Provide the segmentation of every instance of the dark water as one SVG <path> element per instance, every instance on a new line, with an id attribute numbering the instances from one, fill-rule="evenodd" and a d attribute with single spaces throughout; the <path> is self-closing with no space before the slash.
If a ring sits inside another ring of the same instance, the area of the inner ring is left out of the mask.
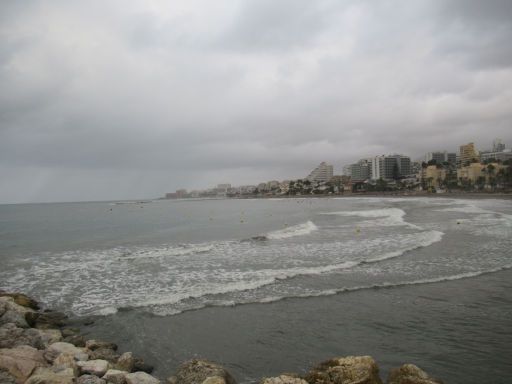
<path id="1" fill-rule="evenodd" d="M 324 358 L 352 354 L 369 354 L 375 357 L 384 371 L 409 361 L 450 383 L 508 383 L 512 374 L 512 297 L 511 290 L 512 202 L 503 200 L 471 200 L 408 198 L 344 198 L 223 201 L 163 201 L 146 204 L 86 203 L 0 206 L 0 288 L 25 292 L 73 316 L 99 316 L 94 325 L 85 329 L 93 336 L 113 339 L 125 350 L 135 351 L 157 366 L 156 375 L 166 378 L 180 362 L 197 355 L 224 363 L 241 382 L 257 381 L 260 377 L 288 371 L 301 372 Z"/>

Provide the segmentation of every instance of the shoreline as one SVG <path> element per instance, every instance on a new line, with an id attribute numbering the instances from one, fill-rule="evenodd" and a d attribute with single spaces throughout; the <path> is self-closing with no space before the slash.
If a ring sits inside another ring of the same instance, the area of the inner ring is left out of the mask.
<path id="1" fill-rule="evenodd" d="M 0 291 L 0 382 L 8 384 L 151 384 L 167 383 L 172 384 L 236 384 L 234 377 L 223 367 L 208 360 L 194 359 L 186 361 L 180 365 L 173 375 L 164 380 L 150 375 L 153 370 L 152 366 L 146 364 L 143 359 L 135 357 L 131 352 L 119 353 L 117 344 L 112 342 L 86 338 L 80 334 L 81 330 L 69 326 L 77 324 L 77 319 L 69 319 L 65 314 L 46 309 L 33 299 L 21 293 L 11 293 Z M 303 375 L 284 373 L 276 377 L 264 378 L 259 379 L 259 384 L 380 384 L 384 383 L 379 374 L 379 368 L 372 356 L 346 356 L 332 358 L 317 364 Z M 430 377 L 425 371 L 410 363 L 390 370 L 386 384 L 400 384 L 405 382 L 413 384 L 441 384 L 442 382 Z"/>

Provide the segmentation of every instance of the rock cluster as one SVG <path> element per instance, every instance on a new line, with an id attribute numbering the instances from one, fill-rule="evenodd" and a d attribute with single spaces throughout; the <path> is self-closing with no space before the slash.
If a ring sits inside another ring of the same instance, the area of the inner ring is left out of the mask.
<path id="1" fill-rule="evenodd" d="M 41 311 L 36 301 L 22 294 L 0 292 L 0 383 L 13 384 L 108 384 L 157 384 L 161 381 L 150 375 L 152 367 L 144 363 L 142 359 L 134 357 L 130 352 L 118 353 L 115 343 L 96 340 L 87 340 L 79 334 L 79 329 L 66 328 L 66 314 L 50 311 Z"/>
<path id="2" fill-rule="evenodd" d="M 152 367 L 144 363 L 142 359 L 134 357 L 131 352 L 119 353 L 117 344 L 98 340 L 87 340 L 79 334 L 79 330 L 65 327 L 66 317 L 63 313 L 49 311 L 41 312 L 38 303 L 25 295 L 0 292 L 0 384 L 136 384 L 161 384 L 160 380 L 150 375 Z M 289 373 L 262 379 L 259 384 L 382 384 L 377 363 L 369 356 L 348 356 L 330 359 L 317 365 L 303 376 Z M 209 361 L 195 359 L 184 363 L 179 367 L 175 374 L 167 379 L 167 384 L 237 384 L 232 375 L 220 365 Z M 434 379 L 415 365 L 407 364 L 390 371 L 386 384 L 443 384 L 438 380 Z"/>

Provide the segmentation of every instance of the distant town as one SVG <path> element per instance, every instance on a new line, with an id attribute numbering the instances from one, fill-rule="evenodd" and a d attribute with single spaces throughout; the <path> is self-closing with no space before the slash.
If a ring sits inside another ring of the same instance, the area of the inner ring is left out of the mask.
<path id="1" fill-rule="evenodd" d="M 371 192 L 390 192 L 405 193 L 409 192 L 442 193 L 455 191 L 478 192 L 512 192 L 512 151 L 499 139 L 494 139 L 491 149 L 477 151 L 473 143 L 461 145 L 458 152 L 438 151 L 428 152 L 420 160 L 412 161 L 411 157 L 400 154 L 380 155 L 361 159 L 354 163 L 343 166 L 341 175 L 334 175 L 334 166 L 323 161 L 302 179 L 278 181 L 273 180 L 253 185 L 233 186 L 227 182 L 205 190 L 192 190 L 180 189 L 165 195 L 165 199 L 200 198 L 227 198 L 325 195 L 360 194 Z"/>

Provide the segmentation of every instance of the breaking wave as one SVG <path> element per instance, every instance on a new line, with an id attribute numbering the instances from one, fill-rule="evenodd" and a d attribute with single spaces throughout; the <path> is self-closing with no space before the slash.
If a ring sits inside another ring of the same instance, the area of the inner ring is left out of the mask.
<path id="1" fill-rule="evenodd" d="M 318 230 L 318 227 L 311 221 L 307 221 L 307 222 L 285 228 L 280 230 L 272 231 L 264 236 L 268 239 L 284 239 L 299 236 L 309 235 L 313 232 Z"/>
<path id="2" fill-rule="evenodd" d="M 406 214 L 404 210 L 397 208 L 384 208 L 382 209 L 351 211 L 343 211 L 322 213 L 325 215 L 354 216 L 358 217 L 376 219 L 374 220 L 369 220 L 358 224 L 362 226 L 407 226 L 416 229 L 423 229 L 416 225 L 407 222 L 403 219 Z"/>

